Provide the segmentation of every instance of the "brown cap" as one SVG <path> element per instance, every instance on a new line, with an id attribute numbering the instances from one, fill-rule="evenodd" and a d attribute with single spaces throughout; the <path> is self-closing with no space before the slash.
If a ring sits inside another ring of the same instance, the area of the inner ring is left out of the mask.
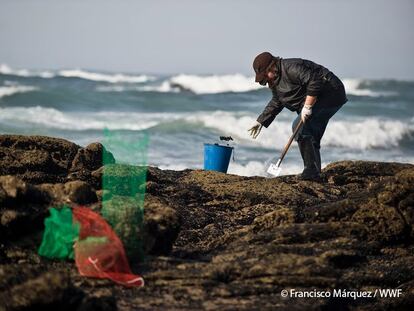
<path id="1" fill-rule="evenodd" d="M 266 70 L 272 62 L 274 58 L 272 54 L 268 52 L 264 52 L 256 56 L 253 63 L 253 68 L 256 74 L 255 82 L 259 82 L 263 80 L 264 79 L 266 74 Z"/>

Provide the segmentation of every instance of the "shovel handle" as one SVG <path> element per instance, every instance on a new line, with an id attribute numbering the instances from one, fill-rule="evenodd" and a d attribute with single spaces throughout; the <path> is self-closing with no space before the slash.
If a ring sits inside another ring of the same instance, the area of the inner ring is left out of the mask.
<path id="1" fill-rule="evenodd" d="M 285 146 L 283 151 L 278 162 L 280 166 L 280 164 L 283 160 L 294 138 L 297 134 L 303 124 L 303 123 L 301 118 L 299 122 L 296 126 L 293 132 L 293 133 L 289 139 L 289 140 Z"/>

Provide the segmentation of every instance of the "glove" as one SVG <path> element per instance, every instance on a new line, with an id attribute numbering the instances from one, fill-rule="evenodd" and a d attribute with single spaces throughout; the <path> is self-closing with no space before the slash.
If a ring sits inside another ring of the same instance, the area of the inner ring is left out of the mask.
<path id="1" fill-rule="evenodd" d="M 251 136 L 255 139 L 256 139 L 256 138 L 259 134 L 263 126 L 262 124 L 256 121 L 256 124 L 247 131 L 249 131 Z"/>
<path id="2" fill-rule="evenodd" d="M 312 106 L 308 105 L 304 105 L 301 111 L 301 117 L 303 124 L 312 114 Z"/>

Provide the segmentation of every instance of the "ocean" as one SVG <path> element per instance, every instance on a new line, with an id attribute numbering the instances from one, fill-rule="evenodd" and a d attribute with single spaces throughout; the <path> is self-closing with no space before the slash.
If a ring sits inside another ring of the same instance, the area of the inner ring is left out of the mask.
<path id="1" fill-rule="evenodd" d="M 235 151 L 229 166 L 229 173 L 247 176 L 265 176 L 265 165 L 271 159 L 278 158 L 291 133 L 291 123 L 297 114 L 284 109 L 268 128 L 264 128 L 256 140 L 250 138 L 247 132 L 272 96 L 268 88 L 255 84 L 253 76 L 239 74 L 217 75 L 191 75 L 187 74 L 167 75 L 132 74 L 89 71 L 77 69 L 35 71 L 11 68 L 3 63 L 0 67 L 0 134 L 44 135 L 64 138 L 83 146 L 103 139 L 105 128 L 122 136 L 139 139 L 144 131 L 149 134 L 148 164 L 165 169 L 182 170 L 188 168 L 203 169 L 203 153 L 204 143 L 218 143 L 220 136 L 231 136 L 234 140 L 230 142 Z M 322 168 L 333 161 L 348 160 L 364 160 L 414 163 L 414 81 L 354 79 L 342 77 L 349 100 L 330 121 L 321 143 Z M 297 146 L 294 142 L 282 165 L 282 174 L 296 174 L 302 171 L 303 165 Z"/>

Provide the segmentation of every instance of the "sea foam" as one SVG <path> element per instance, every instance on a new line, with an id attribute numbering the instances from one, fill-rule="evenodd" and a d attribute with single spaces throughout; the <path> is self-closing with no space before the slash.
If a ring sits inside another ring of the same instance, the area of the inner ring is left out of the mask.
<path id="1" fill-rule="evenodd" d="M 365 88 L 362 87 L 363 83 L 368 80 L 360 79 L 343 79 L 344 86 L 347 94 L 353 95 L 356 96 L 366 96 L 373 97 L 388 96 L 395 95 L 395 93 L 394 92 L 390 92 L 382 91 L 384 92 L 375 91 Z"/>
<path id="2" fill-rule="evenodd" d="M 248 130 L 255 122 L 256 116 L 248 112 L 207 111 L 175 113 L 127 112 L 106 111 L 94 112 L 63 112 L 53 108 L 37 106 L 28 108 L 20 107 L 8 107 L 0 108 L 0 120 L 7 120 L 17 122 L 40 124 L 50 128 L 77 130 L 102 129 L 106 127 L 111 129 L 142 130 L 173 122 L 191 124 L 195 127 L 203 126 L 217 132 L 217 136 L 226 135 L 232 136 L 238 143 L 248 146 L 253 146 L 271 149 L 282 149 L 287 141 L 291 134 L 291 123 L 285 119 L 275 120 L 269 128 L 263 128 L 261 133 L 255 141 L 249 135 Z M 399 145 L 405 136 L 412 136 L 414 132 L 414 118 L 407 122 L 376 117 L 358 118 L 344 120 L 330 120 L 322 140 L 322 146 L 326 146 L 359 150 L 378 148 L 390 149 Z"/>
<path id="3" fill-rule="evenodd" d="M 351 120 L 331 120 L 329 123 L 321 142 L 322 146 L 340 147 L 364 150 L 364 149 L 381 148 L 389 149 L 398 145 L 405 135 L 414 135 L 414 119 L 407 123 L 397 120 L 384 119 L 376 117 L 364 118 L 366 119 L 358 118 Z M 291 122 L 276 119 L 269 128 L 263 128 L 261 133 L 256 140 L 251 139 L 247 130 L 255 123 L 256 116 L 248 115 L 236 115 L 235 113 L 221 111 L 205 114 L 196 114 L 185 118 L 190 122 L 197 122 L 207 127 L 215 129 L 220 133 L 232 136 L 251 146 L 255 144 L 265 148 L 275 148 L 282 149 L 287 141 L 291 134 Z"/>
<path id="4" fill-rule="evenodd" d="M 176 93 L 183 91 L 191 92 L 195 94 L 214 94 L 230 92 L 246 92 L 260 89 L 264 87 L 254 83 L 254 77 L 247 77 L 240 74 L 226 75 L 213 75 L 209 76 L 193 75 L 180 74 L 180 75 L 173 76 L 162 82 L 154 85 L 149 85 L 134 87 L 133 88 L 125 86 L 119 87 L 104 87 L 98 86 L 97 91 L 113 91 L 117 92 L 124 91 L 138 91 L 159 92 L 166 93 L 164 92 Z"/>
<path id="5" fill-rule="evenodd" d="M 207 76 L 191 75 L 179 74 L 181 75 L 173 76 L 169 81 L 170 85 L 191 91 L 196 94 L 211 94 L 229 92 L 245 92 L 259 89 L 263 87 L 254 82 L 254 77 L 247 77 L 241 74 L 225 75 L 215 75 Z"/>
<path id="6" fill-rule="evenodd" d="M 36 77 L 47 78 L 51 78 L 56 77 L 54 73 L 50 71 L 30 71 L 26 69 L 13 69 L 7 65 L 5 64 L 0 64 L 0 74 L 9 75 L 13 75 L 23 77 Z"/>
<path id="7" fill-rule="evenodd" d="M 266 163 L 261 162 L 257 161 L 250 161 L 245 164 L 241 163 L 230 161 L 228 171 L 229 174 L 234 174 L 244 176 L 269 176 L 266 172 L 267 167 Z M 281 166 L 280 176 L 300 173 L 303 169 L 302 163 L 293 163 L 284 161 Z"/>
<path id="8" fill-rule="evenodd" d="M 135 87 L 119 86 L 98 86 L 96 90 L 104 92 L 113 91 L 117 92 L 130 91 L 174 92 L 187 91 L 192 92 L 195 94 L 214 94 L 230 92 L 248 92 L 266 88 L 254 82 L 254 76 L 248 76 L 238 73 L 233 74 L 217 75 L 197 75 L 181 74 L 172 76 L 165 80 L 153 85 L 148 85 Z M 57 77 L 76 78 L 99 82 L 103 82 L 115 84 L 117 83 L 138 84 L 157 80 L 157 77 L 146 75 L 134 75 L 119 73 L 102 73 L 77 69 L 73 69 L 61 70 L 56 72 L 48 71 L 40 71 L 24 69 L 14 69 L 5 64 L 0 64 L 0 74 L 20 76 L 21 77 L 31 77 L 52 78 Z M 372 80 L 358 79 L 342 79 L 346 90 L 347 94 L 357 96 L 364 96 L 375 97 L 395 95 L 395 92 L 385 91 L 379 91 L 368 88 L 366 82 Z"/>
<path id="9" fill-rule="evenodd" d="M 32 91 L 37 90 L 37 88 L 32 86 L 18 85 L 8 85 L 4 86 L 0 86 L 0 98 L 4 97 L 9 96 L 20 93 L 24 93 Z"/>
<path id="10" fill-rule="evenodd" d="M 0 64 L 0 74 L 9 75 L 13 75 L 23 77 L 29 77 L 52 78 L 57 77 L 78 78 L 92 81 L 114 83 L 142 83 L 150 81 L 155 80 L 155 77 L 146 75 L 130 75 L 119 73 L 101 73 L 83 70 L 81 69 L 73 69 L 61 70 L 57 72 L 47 71 L 41 71 L 22 69 L 14 69 L 5 64 Z"/>
<path id="11" fill-rule="evenodd" d="M 180 74 L 169 78 L 159 84 L 142 86 L 137 87 L 133 90 L 139 91 L 170 92 L 188 91 L 197 94 L 214 94 L 232 92 L 249 92 L 267 88 L 254 82 L 254 77 L 245 76 L 241 74 L 223 75 L 212 75 L 208 76 Z M 344 86 L 347 94 L 357 96 L 362 96 L 375 97 L 396 95 L 394 92 L 384 91 L 381 92 L 372 90 L 363 85 L 367 80 L 361 79 L 343 79 Z M 124 88 L 112 89 L 108 89 L 105 91 L 126 91 L 132 89 L 125 87 Z"/>
<path id="12" fill-rule="evenodd" d="M 142 83 L 154 80 L 154 77 L 149 76 L 145 75 L 129 75 L 117 73 L 115 74 L 106 74 L 87 71 L 79 69 L 74 69 L 72 70 L 62 70 L 58 72 L 59 76 L 70 78 L 79 78 L 87 80 L 96 81 L 106 82 L 111 83 Z"/>
<path id="13" fill-rule="evenodd" d="M 142 130 L 150 128 L 163 122 L 163 120 L 173 120 L 175 117 L 164 113 L 146 113 L 114 112 L 110 111 L 90 113 L 89 112 L 75 113 L 63 112 L 56 109 L 38 106 L 32 107 L 10 107 L 0 108 L 0 121 L 19 122 L 26 124 L 37 124 L 52 129 L 71 130 L 75 131 L 96 130 L 101 130 L 105 128 L 123 130 Z"/>

